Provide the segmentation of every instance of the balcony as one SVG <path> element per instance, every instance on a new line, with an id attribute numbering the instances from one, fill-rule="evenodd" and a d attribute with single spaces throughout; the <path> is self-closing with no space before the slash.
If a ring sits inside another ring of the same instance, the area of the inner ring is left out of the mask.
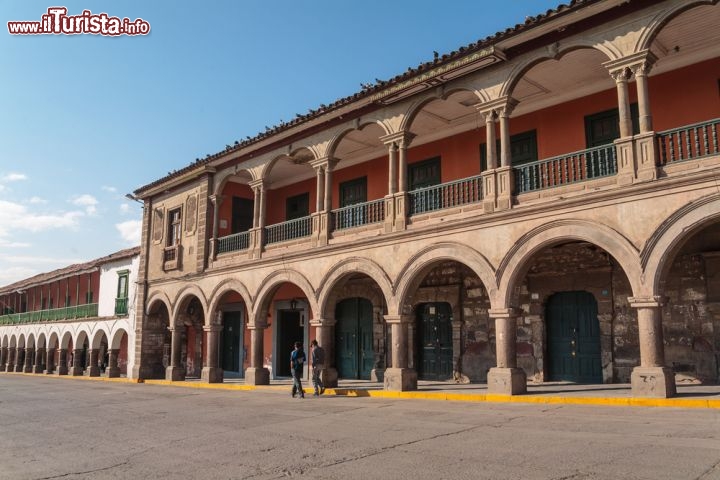
<path id="1" fill-rule="evenodd" d="M 411 215 L 417 214 L 474 203 L 482 201 L 482 177 L 479 175 L 420 189 L 414 190 L 409 192 L 409 203 Z"/>
<path id="2" fill-rule="evenodd" d="M 657 133 L 656 137 L 659 155 L 659 165 L 666 165 L 682 161 L 702 158 L 720 153 L 718 141 L 718 135 L 720 128 L 720 118 L 685 126 Z"/>
<path id="3" fill-rule="evenodd" d="M 53 309 L 40 310 L 29 312 L 10 314 L 0 316 L 0 325 L 4 325 L 36 323 L 62 321 L 75 319 L 97 317 L 98 315 L 98 303 L 89 304 Z"/>
<path id="4" fill-rule="evenodd" d="M 229 252 L 246 250 L 249 248 L 250 236 L 250 232 L 246 231 L 218 238 L 218 254 L 226 253 Z"/>
<path id="5" fill-rule="evenodd" d="M 129 298 L 126 297 L 122 298 L 116 298 L 115 301 L 115 315 L 127 315 L 128 311 L 128 299 Z"/>
<path id="6" fill-rule="evenodd" d="M 384 199 L 380 199 L 348 206 L 338 209 L 332 211 L 332 223 L 334 230 L 341 230 L 370 224 L 381 223 L 385 220 L 385 204 Z"/>
<path id="7" fill-rule="evenodd" d="M 266 244 L 271 244 L 299 239 L 305 237 L 309 237 L 312 233 L 312 217 L 308 216 L 271 225 L 265 227 L 266 235 Z"/>

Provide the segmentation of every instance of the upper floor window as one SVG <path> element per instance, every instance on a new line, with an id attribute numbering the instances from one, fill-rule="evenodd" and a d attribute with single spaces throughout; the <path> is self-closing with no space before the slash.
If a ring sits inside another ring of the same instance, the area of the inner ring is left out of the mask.
<path id="1" fill-rule="evenodd" d="M 340 199 L 340 207 L 344 207 L 366 202 L 367 200 L 367 177 L 363 177 L 340 183 L 339 187 Z"/>
<path id="2" fill-rule="evenodd" d="M 180 243 L 181 233 L 181 209 L 177 208 L 169 212 L 169 216 L 167 246 L 175 246 Z"/>
<path id="3" fill-rule="evenodd" d="M 441 161 L 440 157 L 436 157 L 430 159 L 408 165 L 408 177 L 409 189 L 410 191 L 437 185 L 441 183 Z"/>
<path id="4" fill-rule="evenodd" d="M 305 193 L 287 198 L 286 203 L 286 220 L 291 220 L 309 216 L 309 193 Z"/>
<path id="5" fill-rule="evenodd" d="M 231 233 L 233 234 L 250 230 L 253 226 L 254 208 L 254 200 L 240 197 L 232 196 L 232 214 Z"/>
<path id="6" fill-rule="evenodd" d="M 613 109 L 585 116 L 586 147 L 591 148 L 611 144 L 616 139 L 620 138 L 619 121 L 619 109 Z M 633 135 L 639 133 L 638 110 L 638 103 L 633 103 L 630 107 L 630 112 L 632 120 Z"/>
<path id="7" fill-rule="evenodd" d="M 117 298 L 127 298 L 128 296 L 129 274 L 128 270 L 117 271 L 118 277 Z"/>

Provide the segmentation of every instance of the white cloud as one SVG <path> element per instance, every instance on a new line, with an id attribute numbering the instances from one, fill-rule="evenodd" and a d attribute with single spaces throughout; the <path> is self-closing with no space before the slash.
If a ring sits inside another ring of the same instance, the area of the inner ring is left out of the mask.
<path id="1" fill-rule="evenodd" d="M 34 196 L 29 199 L 29 203 L 37 205 L 38 204 L 45 204 L 49 203 L 45 199 L 35 196 Z"/>
<path id="2" fill-rule="evenodd" d="M 36 264 L 41 265 L 54 264 L 62 266 L 66 266 L 78 263 L 82 263 L 84 260 L 73 258 L 59 258 L 40 256 L 34 256 L 26 255 L 24 256 L 0 254 L 0 260 L 9 263 Z"/>
<path id="3" fill-rule="evenodd" d="M 112 186 L 103 186 L 100 188 L 104 191 L 110 192 L 111 193 L 115 193 L 117 192 L 117 188 Z"/>
<path id="4" fill-rule="evenodd" d="M 16 242 L 6 241 L 1 238 L 0 239 L 0 247 L 7 248 L 26 248 L 31 246 L 31 244 L 26 242 Z"/>
<path id="5" fill-rule="evenodd" d="M 126 203 L 124 203 L 120 205 L 120 211 L 122 214 L 126 214 L 130 212 L 130 206 Z"/>
<path id="6" fill-rule="evenodd" d="M 25 174 L 19 173 L 9 173 L 0 178 L 0 181 L 7 182 L 9 182 L 27 180 L 27 176 Z"/>
<path id="7" fill-rule="evenodd" d="M 12 284 L 16 282 L 30 277 L 40 273 L 40 271 L 36 269 L 25 267 L 5 267 L 0 269 L 0 285 L 3 286 Z"/>
<path id="8" fill-rule="evenodd" d="M 71 203 L 75 205 L 85 207 L 85 210 L 88 215 L 93 215 L 97 213 L 97 208 L 98 202 L 96 198 L 91 195 L 87 194 L 83 194 L 74 198 Z"/>
<path id="9" fill-rule="evenodd" d="M 116 224 L 115 226 L 119 232 L 124 241 L 131 245 L 139 245 L 141 240 L 141 220 L 131 220 Z"/>
<path id="10" fill-rule="evenodd" d="M 15 230 L 24 230 L 32 232 L 37 232 L 57 228 L 70 228 L 78 225 L 78 219 L 85 214 L 81 211 L 74 211 L 51 213 L 42 213 L 40 214 L 31 212 L 23 205 L 12 202 L 0 200 L 0 236 L 7 236 L 11 232 Z"/>

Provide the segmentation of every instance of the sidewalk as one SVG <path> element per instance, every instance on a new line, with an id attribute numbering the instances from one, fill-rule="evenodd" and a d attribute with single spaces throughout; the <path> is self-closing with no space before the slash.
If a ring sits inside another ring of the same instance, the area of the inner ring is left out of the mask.
<path id="1" fill-rule="evenodd" d="M 720 409 L 720 385 L 677 385 L 677 397 L 666 399 L 632 397 L 629 384 L 613 384 L 587 385 L 559 382 L 551 382 L 539 384 L 528 383 L 528 394 L 512 396 L 487 393 L 487 384 L 457 384 L 453 382 L 427 381 L 418 380 L 418 390 L 401 392 L 383 390 L 382 383 L 361 380 L 340 380 L 337 388 L 327 388 L 323 396 L 361 397 L 472 402 L 518 403 L 659 407 Z M 224 383 L 207 384 L 196 379 L 174 382 L 163 380 L 149 380 L 139 381 L 135 379 L 77 376 L 64 376 L 1 372 L 0 375 L 12 375 L 64 379 L 132 383 L 215 390 L 256 391 L 272 391 L 289 395 L 292 383 L 291 379 L 272 380 L 270 385 L 246 385 L 243 378 L 225 379 Z M 307 397 L 313 394 L 312 386 L 307 382 L 304 389 Z"/>

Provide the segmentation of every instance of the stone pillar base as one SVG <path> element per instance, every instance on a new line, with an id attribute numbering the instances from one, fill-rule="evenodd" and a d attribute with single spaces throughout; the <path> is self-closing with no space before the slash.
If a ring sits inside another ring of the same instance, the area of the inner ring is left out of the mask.
<path id="1" fill-rule="evenodd" d="M 82 376 L 85 370 L 81 367 L 76 367 L 74 366 L 69 369 L 68 374 L 71 376 Z"/>
<path id="2" fill-rule="evenodd" d="M 59 366 L 56 371 L 55 374 L 60 375 L 68 375 L 69 371 L 67 366 Z"/>
<path id="3" fill-rule="evenodd" d="M 43 373 L 44 370 L 42 365 L 36 365 L 32 367 L 32 373 L 36 374 L 40 374 Z"/>
<path id="4" fill-rule="evenodd" d="M 100 370 L 98 366 L 91 366 L 93 367 L 88 367 L 85 371 L 84 375 L 91 377 L 99 377 L 100 375 Z"/>
<path id="5" fill-rule="evenodd" d="M 676 391 L 675 376 L 673 370 L 667 367 L 635 367 L 631 374 L 631 383 L 632 395 L 636 397 L 670 398 L 676 396 Z"/>
<path id="6" fill-rule="evenodd" d="M 327 388 L 336 388 L 338 385 L 338 374 L 336 368 L 330 367 L 322 370 L 320 375 L 324 386 Z"/>
<path id="7" fill-rule="evenodd" d="M 55 373 L 55 371 L 53 370 L 43 370 L 43 372 L 42 373 L 47 375 L 51 375 Z"/>
<path id="8" fill-rule="evenodd" d="M 166 372 L 165 379 L 171 381 L 185 381 L 185 371 L 182 367 L 178 367 L 168 366 L 166 368 Z"/>
<path id="9" fill-rule="evenodd" d="M 9 372 L 13 372 L 14 370 L 14 365 L 12 364 L 7 364 L 5 369 L 2 371 Z"/>
<path id="10" fill-rule="evenodd" d="M 223 383 L 224 373 L 222 368 L 214 367 L 203 367 L 201 371 L 201 381 L 208 383 Z"/>
<path id="11" fill-rule="evenodd" d="M 118 367 L 107 367 L 105 372 L 105 376 L 109 378 L 115 378 L 120 377 L 120 368 Z"/>
<path id="12" fill-rule="evenodd" d="M 370 375 L 370 380 L 376 382 L 384 382 L 385 373 L 385 369 L 372 369 Z"/>
<path id="13" fill-rule="evenodd" d="M 269 370 L 265 368 L 259 368 L 251 367 L 245 370 L 245 383 L 249 385 L 270 385 L 270 377 Z"/>
<path id="14" fill-rule="evenodd" d="M 408 391 L 417 390 L 417 373 L 415 370 L 407 368 L 387 368 L 384 373 L 384 389 L 390 391 Z"/>
<path id="15" fill-rule="evenodd" d="M 18 373 L 22 373 L 23 371 L 24 366 L 22 365 L 16 365 L 14 369 L 15 372 Z"/>
<path id="16" fill-rule="evenodd" d="M 527 393 L 527 386 L 526 375 L 523 369 L 517 368 L 501 368 L 495 367 L 490 369 L 487 376 L 488 392 L 494 394 L 515 395 Z"/>
<path id="17" fill-rule="evenodd" d="M 24 372 L 22 373 L 33 373 L 33 367 L 31 366 L 25 366 L 22 371 Z"/>

